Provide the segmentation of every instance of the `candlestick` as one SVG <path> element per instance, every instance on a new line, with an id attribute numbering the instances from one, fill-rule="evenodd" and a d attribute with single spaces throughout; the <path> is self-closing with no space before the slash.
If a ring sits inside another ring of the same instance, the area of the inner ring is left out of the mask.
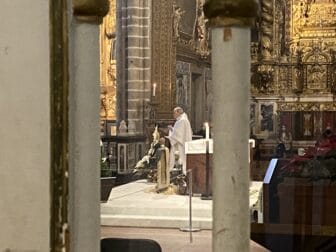
<path id="1" fill-rule="evenodd" d="M 209 139 L 209 126 L 208 122 L 205 122 L 204 126 L 205 124 L 206 135 L 206 139 Z"/>
<path id="2" fill-rule="evenodd" d="M 158 84 L 154 83 L 153 84 L 153 88 L 152 95 L 155 96 L 156 94 L 156 85 Z"/>

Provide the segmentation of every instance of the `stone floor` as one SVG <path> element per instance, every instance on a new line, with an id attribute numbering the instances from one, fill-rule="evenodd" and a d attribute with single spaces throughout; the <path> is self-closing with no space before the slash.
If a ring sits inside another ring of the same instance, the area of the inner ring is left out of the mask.
<path id="1" fill-rule="evenodd" d="M 101 237 L 104 238 L 108 237 L 127 238 L 135 238 L 152 239 L 158 242 L 161 247 L 163 252 L 211 252 L 212 234 L 211 230 L 202 230 L 199 232 L 192 232 L 192 242 L 190 242 L 190 232 L 183 232 L 178 229 L 160 228 L 145 228 L 123 227 L 113 227 L 101 226 Z M 268 251 L 251 240 L 250 245 L 250 252 L 259 252 Z M 228 251 L 223 248 L 223 252 Z"/>
<path id="2" fill-rule="evenodd" d="M 105 203 L 101 203 L 101 224 L 107 226 L 141 227 L 154 228 L 180 228 L 189 224 L 189 197 L 184 195 L 155 193 L 155 184 L 149 183 L 145 180 L 139 180 L 113 188 L 108 201 Z M 192 226 L 203 229 L 212 229 L 212 200 L 203 200 L 199 197 L 192 197 Z M 250 207 L 252 210 L 258 199 L 261 188 L 262 182 L 252 182 L 250 189 Z"/>

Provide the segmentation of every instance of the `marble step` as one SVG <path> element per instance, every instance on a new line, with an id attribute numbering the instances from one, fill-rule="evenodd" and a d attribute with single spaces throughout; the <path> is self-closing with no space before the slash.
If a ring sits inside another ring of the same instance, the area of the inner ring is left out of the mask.
<path id="1" fill-rule="evenodd" d="M 137 204 L 133 206 L 131 202 L 124 202 L 127 204 L 122 204 L 118 201 L 118 205 L 110 204 L 101 204 L 101 213 L 109 215 L 130 215 L 153 216 L 174 216 L 182 218 L 189 215 L 189 207 L 188 205 L 173 207 L 175 206 L 162 205 L 164 206 L 157 205 L 152 207 L 148 205 Z M 202 218 L 212 218 L 212 210 L 210 206 L 203 207 L 195 205 L 192 209 L 192 216 Z"/>
<path id="2" fill-rule="evenodd" d="M 102 214 L 101 217 L 101 225 L 106 226 L 134 227 L 149 227 L 156 228 L 154 227 L 167 228 L 180 228 L 189 226 L 189 221 L 188 217 L 166 216 L 159 216 L 137 215 L 124 215 L 120 214 L 116 215 Z M 192 219 L 192 228 L 208 229 L 212 229 L 212 218 L 206 218 L 196 217 Z"/>

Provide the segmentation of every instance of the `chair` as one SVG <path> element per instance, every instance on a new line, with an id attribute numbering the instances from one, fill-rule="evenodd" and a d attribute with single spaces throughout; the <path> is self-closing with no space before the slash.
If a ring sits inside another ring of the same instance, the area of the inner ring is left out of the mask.
<path id="1" fill-rule="evenodd" d="M 101 240 L 101 252 L 162 252 L 161 246 L 155 241 L 154 240 L 146 239 L 140 239 L 120 238 L 105 238 Z"/>

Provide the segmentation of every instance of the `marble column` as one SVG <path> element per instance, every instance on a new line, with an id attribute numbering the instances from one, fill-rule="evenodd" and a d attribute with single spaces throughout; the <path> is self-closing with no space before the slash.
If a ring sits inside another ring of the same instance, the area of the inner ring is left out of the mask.
<path id="1" fill-rule="evenodd" d="M 249 251 L 250 235 L 249 200 L 249 166 L 248 162 L 249 126 L 249 104 L 250 82 L 250 27 L 258 11 L 258 4 L 253 0 L 209 0 L 203 8 L 212 28 L 212 60 L 213 102 L 213 131 L 214 135 L 213 170 L 213 252 L 228 251 Z"/>
<path id="2" fill-rule="evenodd" d="M 214 113 L 213 117 L 214 131 L 214 159 L 213 182 L 213 214 L 214 218 L 213 225 L 213 251 L 223 251 L 223 247 L 228 251 L 248 251 L 249 247 L 250 224 L 249 219 L 249 173 L 248 156 L 249 120 L 248 114 L 250 81 L 249 78 L 250 56 L 249 52 L 250 30 L 247 28 L 221 28 L 212 29 L 212 57 L 214 105 Z M 231 39 L 227 41 L 223 41 L 223 37 L 224 29 L 230 29 L 232 34 Z"/>

